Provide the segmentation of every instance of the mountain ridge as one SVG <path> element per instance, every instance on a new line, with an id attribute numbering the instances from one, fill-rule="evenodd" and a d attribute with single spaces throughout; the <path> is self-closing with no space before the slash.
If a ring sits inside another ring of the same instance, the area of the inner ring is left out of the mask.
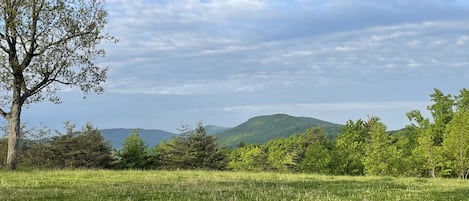
<path id="1" fill-rule="evenodd" d="M 297 117 L 285 114 L 275 114 L 271 115 L 265 115 L 253 117 L 241 124 L 235 127 L 216 134 L 217 140 L 220 145 L 232 148 L 241 143 L 252 144 L 263 144 L 272 139 L 288 137 L 294 134 L 298 134 L 303 132 L 310 128 L 317 126 L 323 127 L 327 132 L 329 137 L 332 138 L 339 134 L 342 127 L 342 125 L 321 120 L 309 117 Z"/>
<path id="2" fill-rule="evenodd" d="M 282 138 L 301 133 L 312 127 L 319 126 L 323 127 L 326 131 L 329 137 L 332 138 L 339 134 L 341 129 L 342 125 L 310 117 L 297 117 L 285 114 L 274 114 L 270 115 L 266 115 L 256 116 L 251 118 L 235 127 L 230 128 L 212 125 L 205 126 L 206 132 L 211 135 L 215 136 L 219 145 L 233 148 L 241 143 L 250 144 L 263 144 L 270 140 L 277 138 Z M 170 139 L 178 135 L 167 131 L 156 129 L 138 129 L 140 137 L 144 140 L 148 147 L 152 147 L 160 143 L 161 141 Z M 113 128 L 109 129 L 101 129 L 104 138 L 112 143 L 113 148 L 118 150 L 121 148 L 125 138 L 130 135 L 131 131 L 135 129 L 121 128 Z"/>

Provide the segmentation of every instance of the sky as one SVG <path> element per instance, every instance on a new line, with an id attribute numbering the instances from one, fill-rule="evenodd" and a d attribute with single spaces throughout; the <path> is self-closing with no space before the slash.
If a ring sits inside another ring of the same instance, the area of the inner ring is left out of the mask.
<path id="1" fill-rule="evenodd" d="M 297 116 L 311 117 L 342 124 L 348 120 L 365 119 L 370 115 L 380 117 L 390 130 L 402 128 L 409 123 L 405 113 L 414 109 L 425 111 L 434 88 L 440 89 L 446 94 L 458 94 L 461 89 L 469 87 L 469 0 L 262 0 L 106 0 L 106 7 L 109 13 L 108 24 L 105 31 L 119 39 L 118 44 L 108 43 L 100 44 L 107 52 L 106 57 L 96 60 L 100 65 L 109 67 L 108 78 L 104 86 L 106 92 L 100 95 L 90 94 L 84 99 L 80 90 L 66 90 L 59 93 L 64 103 L 56 105 L 48 102 L 33 104 L 23 111 L 23 120 L 30 126 L 43 124 L 53 128 L 61 128 L 65 120 L 81 125 L 89 122 L 100 128 L 146 128 L 161 129 L 173 132 L 182 124 L 193 126 L 200 121 L 207 125 L 233 127 L 255 116 L 282 113 Z"/>

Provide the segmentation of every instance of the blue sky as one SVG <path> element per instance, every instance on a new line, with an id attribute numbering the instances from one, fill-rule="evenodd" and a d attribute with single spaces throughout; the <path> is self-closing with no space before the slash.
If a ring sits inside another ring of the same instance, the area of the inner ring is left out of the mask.
<path id="1" fill-rule="evenodd" d="M 103 95 L 89 95 L 85 100 L 82 93 L 74 89 L 61 92 L 64 102 L 58 106 L 47 102 L 32 105 L 24 111 L 23 120 L 32 126 L 42 123 L 58 129 L 66 120 L 80 124 L 91 122 L 100 128 L 156 128 L 175 132 L 182 122 L 192 125 L 199 121 L 209 124 L 229 127 L 238 125 L 253 116 L 280 113 L 317 118 L 341 124 L 350 119 L 366 118 L 370 115 L 380 116 L 389 129 L 399 129 L 408 123 L 405 113 L 413 109 L 425 110 L 433 89 L 438 88 L 446 93 L 457 94 L 461 88 L 469 87 L 469 1 L 459 0 L 388 0 L 384 1 L 342 0 L 136 0 L 106 0 L 110 20 L 105 31 L 119 38 L 119 44 L 103 43 L 108 55 L 97 62 L 110 68 Z"/>

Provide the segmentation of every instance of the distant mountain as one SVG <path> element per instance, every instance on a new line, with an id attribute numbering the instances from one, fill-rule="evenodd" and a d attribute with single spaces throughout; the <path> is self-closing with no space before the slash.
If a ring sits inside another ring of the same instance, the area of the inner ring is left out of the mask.
<path id="1" fill-rule="evenodd" d="M 227 130 L 231 128 L 217 126 L 211 125 L 209 125 L 204 127 L 208 135 L 209 134 L 217 134 Z"/>
<path id="2" fill-rule="evenodd" d="M 176 136 L 176 134 L 161 130 L 151 129 L 138 129 L 139 136 L 144 140 L 147 146 L 151 148 L 152 147 L 160 143 L 160 141 L 172 138 L 172 137 Z M 105 140 L 109 140 L 112 144 L 113 148 L 118 150 L 121 149 L 123 143 L 125 138 L 128 137 L 133 129 L 128 129 L 119 128 L 115 129 L 102 129 L 101 131 Z"/>
<path id="3" fill-rule="evenodd" d="M 301 133 L 312 127 L 321 126 L 327 131 L 329 137 L 334 137 L 340 133 L 341 125 L 313 118 L 305 117 L 296 117 L 283 114 L 271 115 L 254 117 L 234 128 L 229 128 L 211 125 L 205 126 L 205 129 L 208 134 L 215 135 L 220 145 L 233 148 L 242 142 L 247 144 L 251 143 L 256 144 L 263 144 L 271 139 L 278 138 L 288 137 L 292 135 Z M 162 141 L 177 136 L 177 134 L 161 130 L 151 129 L 138 129 L 140 136 L 150 148 L 158 144 Z M 125 138 L 128 137 L 133 129 L 128 129 L 119 128 L 115 129 L 101 129 L 104 139 L 110 141 L 114 149 L 120 150 Z"/>
<path id="4" fill-rule="evenodd" d="M 296 117 L 283 114 L 271 115 L 254 117 L 236 127 L 226 130 L 216 134 L 217 140 L 222 146 L 235 147 L 242 142 L 248 144 L 263 144 L 272 139 L 277 138 L 289 137 L 293 134 L 298 134 L 303 132 L 312 127 L 319 126 L 323 127 L 327 132 L 328 136 L 332 138 L 340 133 L 342 125 L 337 124 L 313 118 L 305 117 Z"/>

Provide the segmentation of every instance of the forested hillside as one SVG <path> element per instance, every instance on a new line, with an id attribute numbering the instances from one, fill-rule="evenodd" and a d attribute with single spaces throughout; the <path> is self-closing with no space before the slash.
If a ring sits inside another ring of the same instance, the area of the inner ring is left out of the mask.
<path id="1" fill-rule="evenodd" d="M 216 134 L 217 140 L 221 145 L 233 148 L 240 144 L 263 144 L 275 138 L 284 138 L 292 135 L 301 133 L 312 127 L 319 126 L 325 129 L 328 137 L 332 138 L 340 133 L 341 125 L 328 122 L 317 119 L 306 117 L 296 117 L 283 114 L 276 114 L 274 115 L 270 115 L 254 117 L 236 127 L 224 131 Z"/>
<path id="2" fill-rule="evenodd" d="M 205 126 L 205 129 L 208 134 L 214 134 L 212 135 L 218 134 L 231 128 L 218 126 L 212 125 L 207 125 L 209 126 Z"/>

